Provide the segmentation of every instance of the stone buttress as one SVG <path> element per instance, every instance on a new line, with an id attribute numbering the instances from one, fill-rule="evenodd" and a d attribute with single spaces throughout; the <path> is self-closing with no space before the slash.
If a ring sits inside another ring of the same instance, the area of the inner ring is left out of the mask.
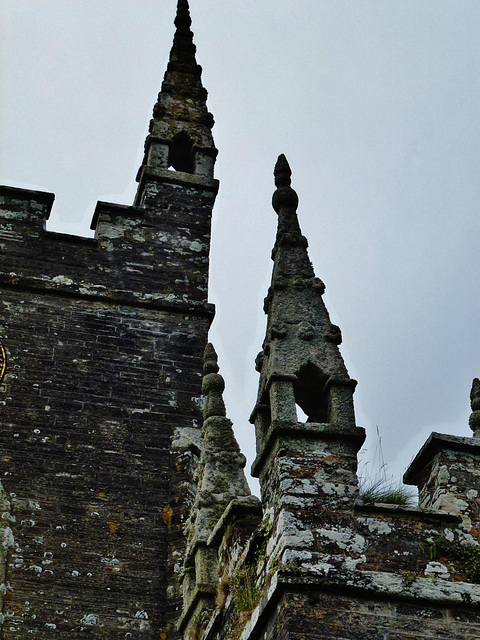
<path id="1" fill-rule="evenodd" d="M 3 186 L 0 191 L 0 342 L 6 356 L 5 374 L 0 382 L 0 470 L 6 496 L 1 495 L 6 563 L 2 587 L 2 638 L 173 638 L 182 598 L 179 574 L 183 566 L 185 545 L 183 526 L 197 489 L 193 478 L 201 450 L 201 381 L 203 354 L 214 309 L 207 301 L 211 213 L 219 183 L 212 177 L 216 151 L 211 133 L 214 118 L 207 112 L 200 68 L 196 63 L 187 1 L 178 0 L 175 39 L 147 141 L 145 162 L 139 173 L 139 188 L 134 207 L 98 202 L 92 225 L 96 232 L 93 240 L 44 231 L 54 195 Z"/>

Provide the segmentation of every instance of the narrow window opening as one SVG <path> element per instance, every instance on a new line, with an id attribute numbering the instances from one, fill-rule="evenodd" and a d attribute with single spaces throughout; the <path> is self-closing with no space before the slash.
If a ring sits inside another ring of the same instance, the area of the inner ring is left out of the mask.
<path id="1" fill-rule="evenodd" d="M 189 173 L 193 173 L 193 144 L 188 134 L 182 131 L 176 135 L 170 147 L 168 162 L 168 168 L 171 168 L 176 171 L 180 171 Z"/>
<path id="2" fill-rule="evenodd" d="M 307 417 L 306 421 L 310 422 L 325 423 L 329 421 L 328 399 L 324 391 L 326 378 L 321 372 L 318 367 L 310 363 L 308 363 L 297 372 L 297 379 L 294 384 L 295 402 L 302 412 Z"/>

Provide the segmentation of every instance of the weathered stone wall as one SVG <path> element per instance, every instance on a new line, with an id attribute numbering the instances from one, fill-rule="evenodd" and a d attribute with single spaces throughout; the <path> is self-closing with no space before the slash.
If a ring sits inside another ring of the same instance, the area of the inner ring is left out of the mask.
<path id="1" fill-rule="evenodd" d="M 466 534 L 465 522 L 460 515 L 438 510 L 390 505 L 365 504 L 358 500 L 332 509 L 319 509 L 312 494 L 307 494 L 295 513 L 286 511 L 273 523 L 267 513 L 259 528 L 241 552 L 226 534 L 219 555 L 219 564 L 227 566 L 227 574 L 221 577 L 227 597 L 205 628 L 204 640 L 231 638 L 272 640 L 278 638 L 344 640 L 393 640 L 436 637 L 450 639 L 477 638 L 480 630 L 480 574 L 475 529 Z M 225 565 L 225 558 L 237 560 Z"/>
<path id="2" fill-rule="evenodd" d="M 374 601 L 340 593 L 317 593 L 313 595 L 303 592 L 285 595 L 277 605 L 276 614 L 270 622 L 268 631 L 262 638 L 297 640 L 382 640 L 419 640 L 434 638 L 445 640 L 459 639 L 468 640 L 476 640 L 480 634 L 480 612 L 470 611 L 461 608 L 457 609 L 406 600 L 402 602 Z"/>
<path id="3" fill-rule="evenodd" d="M 149 186 L 149 209 L 101 205 L 97 208 L 97 241 L 46 233 L 42 228 L 53 198 L 49 195 L 6 188 L 2 191 L 0 277 L 0 337 L 7 352 L 7 371 L 0 387 L 0 471 L 14 519 L 6 569 L 3 638 L 23 637 L 160 638 L 173 629 L 180 596 L 174 577 L 181 566 L 184 543 L 181 526 L 193 497 L 193 473 L 200 446 L 202 357 L 212 313 L 207 297 L 210 216 L 215 190 L 177 183 Z"/>

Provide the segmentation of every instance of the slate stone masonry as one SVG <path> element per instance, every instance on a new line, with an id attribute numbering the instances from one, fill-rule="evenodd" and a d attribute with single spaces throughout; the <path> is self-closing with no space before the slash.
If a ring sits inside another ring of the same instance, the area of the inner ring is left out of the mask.
<path id="1" fill-rule="evenodd" d="M 43 228 L 53 199 L 52 195 L 8 188 L 2 189 L 0 279 L 2 286 L 0 336 L 8 355 L 8 368 L 0 389 L 0 429 L 1 473 L 5 491 L 11 503 L 11 538 L 5 580 L 3 637 L 51 637 L 52 631 L 71 637 L 156 637 L 169 626 L 170 612 L 177 607 L 178 594 L 172 586 L 167 594 L 167 573 L 174 574 L 173 552 L 181 555 L 184 542 L 175 533 L 187 507 L 193 470 L 181 462 L 188 456 L 201 422 L 201 380 L 202 358 L 213 310 L 207 299 L 210 217 L 216 188 L 204 189 L 187 182 L 182 184 L 149 185 L 149 209 L 100 204 L 96 213 L 96 241 L 48 233 Z M 184 443 L 172 458 L 171 441 L 184 431 Z"/>

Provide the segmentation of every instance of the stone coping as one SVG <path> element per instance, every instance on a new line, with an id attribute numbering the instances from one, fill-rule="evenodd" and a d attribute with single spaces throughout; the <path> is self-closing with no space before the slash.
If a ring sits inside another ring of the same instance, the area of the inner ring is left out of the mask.
<path id="1" fill-rule="evenodd" d="M 332 423 L 295 422 L 279 421 L 273 421 L 268 430 L 262 447 L 252 465 L 251 472 L 253 477 L 258 477 L 268 455 L 272 449 L 276 439 L 281 436 L 290 436 L 294 438 L 313 440 L 338 441 L 348 441 L 356 445 L 359 450 L 365 440 L 366 434 L 365 429 L 359 426 L 347 427 Z"/>
<path id="2" fill-rule="evenodd" d="M 207 542 L 208 546 L 213 546 L 218 544 L 219 540 L 227 526 L 229 520 L 234 516 L 240 515 L 257 514 L 261 517 L 262 513 L 262 506 L 260 500 L 255 496 L 252 495 L 241 498 L 232 499 L 218 520 Z"/>
<path id="3" fill-rule="evenodd" d="M 52 206 L 55 198 L 55 194 L 38 190 L 18 187 L 14 187 L 6 185 L 0 185 L 0 197 L 5 197 L 14 200 L 32 200 L 41 201 L 46 204 Z"/>
<path id="4" fill-rule="evenodd" d="M 374 515 L 391 516 L 396 518 L 400 517 L 419 520 L 423 522 L 444 522 L 461 523 L 462 519 L 459 515 L 440 510 L 423 508 L 415 506 L 398 505 L 382 503 L 366 503 L 359 499 L 354 503 L 354 513 L 365 513 Z"/>
<path id="5" fill-rule="evenodd" d="M 129 205 L 125 205 L 103 201 L 98 201 L 95 208 L 90 227 L 90 229 L 95 231 L 97 227 L 100 215 L 103 214 L 117 216 L 121 215 L 127 217 L 131 217 L 135 216 L 136 218 L 143 217 L 147 212 L 145 208 Z"/>
<path id="6" fill-rule="evenodd" d="M 328 570 L 312 566 L 299 573 L 281 569 L 274 574 L 269 587 L 245 627 L 239 640 L 257 640 L 261 637 L 270 613 L 284 593 L 314 592 L 339 593 L 366 600 L 408 601 L 416 603 L 423 602 L 435 606 L 464 607 L 467 601 L 470 607 L 477 608 L 480 604 L 480 585 L 419 576 L 407 583 L 404 576 L 400 573 L 366 571 Z M 215 626 L 215 620 L 213 619 L 204 636 L 207 640 Z"/>
<path id="7" fill-rule="evenodd" d="M 153 167 L 146 165 L 140 167 L 137 177 L 139 184 L 135 204 L 138 200 L 138 194 L 141 194 L 145 186 L 148 181 L 154 181 L 206 189 L 210 191 L 214 194 L 218 194 L 219 184 L 218 180 L 207 176 L 163 169 Z"/>
<path id="8" fill-rule="evenodd" d="M 417 485 L 424 471 L 439 452 L 447 450 L 469 453 L 473 455 L 480 455 L 480 438 L 458 436 L 433 432 L 432 433 L 410 464 L 403 477 L 403 483 L 410 485 Z"/>

